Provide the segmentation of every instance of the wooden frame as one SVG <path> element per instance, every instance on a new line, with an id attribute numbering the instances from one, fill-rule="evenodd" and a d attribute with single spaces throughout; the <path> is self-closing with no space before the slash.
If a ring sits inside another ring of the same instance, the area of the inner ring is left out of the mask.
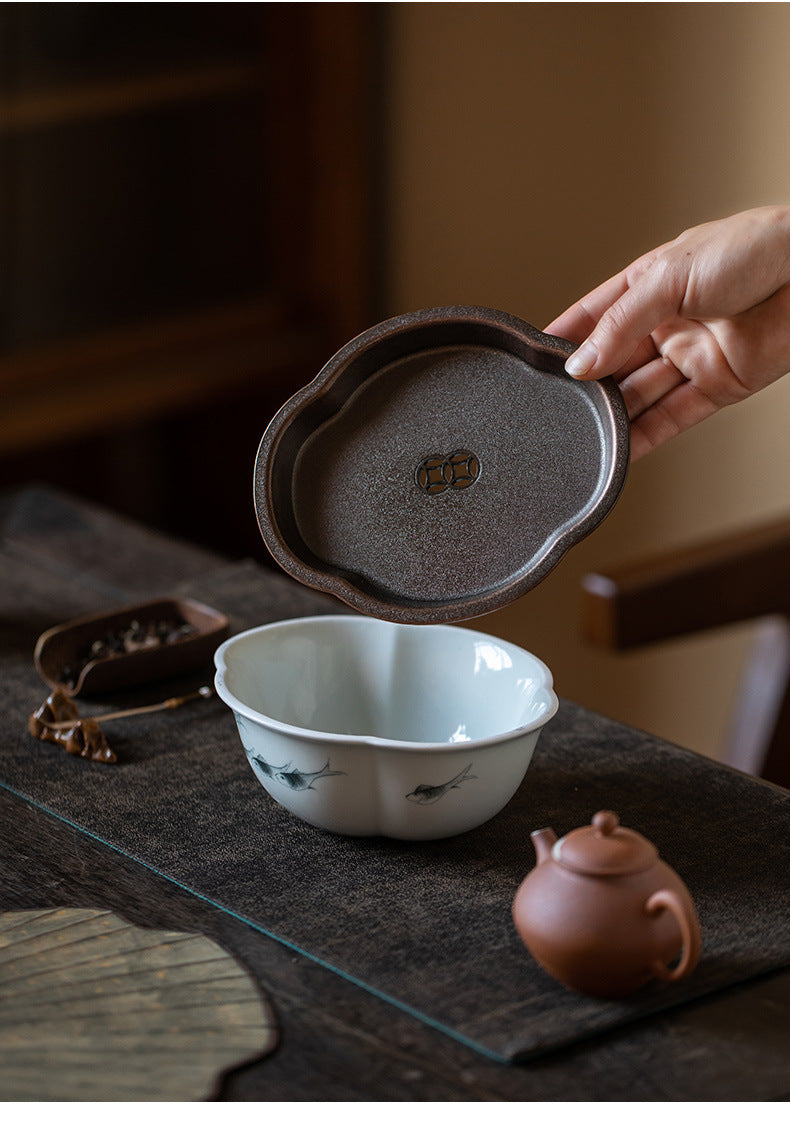
<path id="1" fill-rule="evenodd" d="M 45 344 L 33 342 L 0 354 L 0 486 L 38 473 L 49 480 L 48 454 L 54 449 L 74 449 L 76 462 L 54 461 L 66 489 L 85 489 L 69 482 L 69 468 L 80 465 L 85 447 L 105 432 L 148 431 L 152 440 L 159 422 L 191 415 L 190 429 L 205 432 L 205 446 L 212 446 L 211 406 L 235 404 L 241 415 L 248 400 L 254 401 L 258 419 L 266 420 L 292 391 L 303 385 L 340 345 L 377 319 L 378 274 L 375 213 L 376 155 L 376 5 L 363 4 L 260 4 L 264 25 L 259 76 L 248 67 L 195 69 L 188 77 L 163 75 L 148 82 L 98 83 L 44 96 L 0 97 L 0 136 L 71 116 L 103 114 L 125 116 L 131 108 L 165 106 L 194 97 L 205 99 L 234 87 L 247 93 L 257 91 L 265 106 L 266 137 L 250 139 L 250 145 L 266 149 L 272 207 L 265 218 L 270 261 L 262 294 L 235 304 L 222 303 Z M 106 504 L 139 514 L 129 496 L 114 502 L 111 471 L 95 488 Z M 167 523 L 161 503 L 148 522 Z M 162 501 L 171 490 L 163 484 L 151 493 Z M 115 481 L 130 484 L 131 471 L 117 473 Z M 166 447 L 172 450 L 177 432 L 170 429 Z M 202 407 L 206 423 L 195 426 Z"/>
<path id="2" fill-rule="evenodd" d="M 731 733 L 722 758 L 733 767 L 790 787 L 790 520 L 785 519 L 715 541 L 689 547 L 661 557 L 586 576 L 583 581 L 583 633 L 588 642 L 610 651 L 623 651 L 741 621 L 759 621 L 752 657 L 745 670 L 739 701 L 733 712 Z"/>

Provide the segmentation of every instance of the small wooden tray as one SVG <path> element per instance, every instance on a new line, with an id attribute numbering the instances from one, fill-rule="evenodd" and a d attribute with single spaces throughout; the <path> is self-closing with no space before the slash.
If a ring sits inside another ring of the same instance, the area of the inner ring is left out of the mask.
<path id="1" fill-rule="evenodd" d="M 39 637 L 34 653 L 34 661 L 39 674 L 52 689 L 59 688 L 70 695 L 94 695 L 150 682 L 194 670 L 211 660 L 215 650 L 227 634 L 229 619 L 222 613 L 191 599 L 162 598 L 78 619 L 50 628 Z M 120 652 L 81 664 L 95 641 L 107 638 L 130 626 L 135 620 L 143 627 L 152 622 L 168 622 L 177 625 L 189 624 L 194 631 L 172 643 L 139 648 L 131 652 Z M 64 677 L 67 668 L 73 669 L 73 675 Z"/>

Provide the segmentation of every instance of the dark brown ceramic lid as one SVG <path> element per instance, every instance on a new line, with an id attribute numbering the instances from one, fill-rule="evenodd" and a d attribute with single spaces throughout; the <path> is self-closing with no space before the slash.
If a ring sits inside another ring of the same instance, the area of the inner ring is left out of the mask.
<path id="1" fill-rule="evenodd" d="M 573 345 L 542 333 L 516 317 L 482 308 L 452 307 L 407 314 L 375 326 L 342 348 L 316 377 L 278 412 L 263 436 L 256 461 L 254 495 L 260 529 L 271 554 L 288 573 L 306 585 L 330 592 L 368 615 L 410 624 L 466 620 L 506 605 L 536 585 L 570 548 L 603 520 L 622 490 L 629 459 L 629 421 L 615 381 L 583 382 L 569 378 L 563 367 Z"/>
<path id="2" fill-rule="evenodd" d="M 592 825 L 571 831 L 554 845 L 552 856 L 558 863 L 576 872 L 593 875 L 614 875 L 636 873 L 654 865 L 658 859 L 658 852 L 655 846 L 637 832 L 620 826 L 618 816 L 609 811 L 600 811 L 592 818 Z"/>

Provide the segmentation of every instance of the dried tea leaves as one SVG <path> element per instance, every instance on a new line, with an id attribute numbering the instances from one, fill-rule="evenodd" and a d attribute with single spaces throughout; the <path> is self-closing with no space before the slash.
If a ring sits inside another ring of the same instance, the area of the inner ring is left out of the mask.
<path id="1" fill-rule="evenodd" d="M 188 622 L 167 617 L 144 622 L 134 619 L 122 627 L 112 630 L 83 647 L 75 660 L 65 665 L 60 673 L 59 682 L 66 687 L 74 687 L 82 672 L 89 664 L 139 652 L 153 650 L 178 643 L 197 634 L 197 628 Z"/>

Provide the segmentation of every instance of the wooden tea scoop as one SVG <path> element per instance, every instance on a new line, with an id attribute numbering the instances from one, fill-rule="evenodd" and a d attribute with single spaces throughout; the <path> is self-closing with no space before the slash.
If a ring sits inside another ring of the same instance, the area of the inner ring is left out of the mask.
<path id="1" fill-rule="evenodd" d="M 124 709 L 95 716 L 56 722 L 55 726 L 60 730 L 73 728 L 85 719 L 89 719 L 95 723 L 104 722 L 121 718 L 167 710 L 175 708 L 189 701 L 200 698 L 205 699 L 211 697 L 214 693 L 213 688 L 209 686 L 203 686 L 197 691 L 178 697 L 172 697 L 161 702 L 128 709 Z"/>

